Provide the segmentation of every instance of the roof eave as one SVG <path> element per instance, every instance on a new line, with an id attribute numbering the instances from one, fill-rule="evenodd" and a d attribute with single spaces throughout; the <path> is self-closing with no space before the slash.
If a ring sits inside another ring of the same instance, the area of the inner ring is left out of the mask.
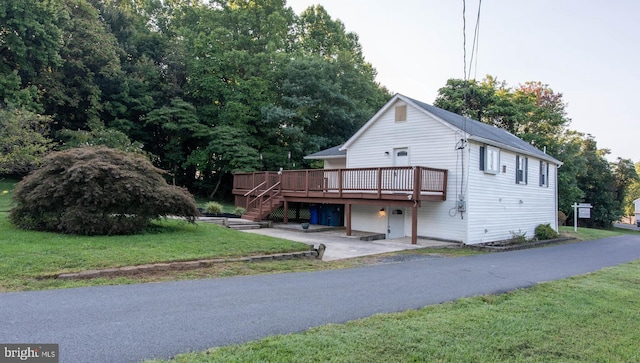
<path id="1" fill-rule="evenodd" d="M 330 156 L 307 156 L 303 157 L 303 159 L 310 160 L 316 160 L 335 159 L 346 159 L 346 155 L 332 155 Z"/>
<path id="2" fill-rule="evenodd" d="M 495 146 L 503 149 L 522 154 L 530 156 L 544 160 L 555 164 L 560 166 L 564 164 L 560 161 L 547 154 L 536 154 L 529 152 L 529 151 L 514 147 L 498 142 L 484 138 L 476 136 L 471 136 L 467 139 L 482 143 Z"/>

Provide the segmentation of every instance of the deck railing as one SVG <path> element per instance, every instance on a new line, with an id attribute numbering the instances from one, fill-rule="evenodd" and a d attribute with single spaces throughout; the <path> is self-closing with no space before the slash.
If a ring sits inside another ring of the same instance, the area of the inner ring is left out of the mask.
<path id="1" fill-rule="evenodd" d="M 279 181 L 279 189 L 282 193 L 294 194 L 302 196 L 316 195 L 320 193 L 332 193 L 340 197 L 344 194 L 362 193 L 382 195 L 395 193 L 412 194 L 414 200 L 418 200 L 425 194 L 442 196 L 442 200 L 446 200 L 447 170 L 416 166 L 410 167 L 393 167 L 334 169 L 288 170 L 276 172 L 235 173 L 233 188 L 236 195 L 244 195 L 249 191 L 255 191 L 256 195 L 265 190 L 273 188 Z M 262 183 L 264 184 L 257 188 Z"/>

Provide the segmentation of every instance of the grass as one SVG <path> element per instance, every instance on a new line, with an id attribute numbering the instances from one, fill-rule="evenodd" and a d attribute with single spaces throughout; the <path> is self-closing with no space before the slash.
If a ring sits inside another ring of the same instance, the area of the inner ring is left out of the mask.
<path id="1" fill-rule="evenodd" d="M 578 227 L 577 232 L 578 233 L 574 232 L 574 226 L 561 226 L 560 231 L 563 235 L 570 236 L 582 241 L 605 238 L 617 236 L 623 234 L 633 234 L 637 235 L 640 234 L 638 231 L 620 228 L 614 228 L 610 230 L 595 229 Z"/>
<path id="2" fill-rule="evenodd" d="M 16 181 L 14 180 L 4 179 L 0 177 L 0 212 L 8 212 L 11 208 L 11 196 L 12 190 Z"/>
<path id="3" fill-rule="evenodd" d="M 6 219 L 7 213 L 0 212 L 0 250 L 2 254 L 0 261 L 0 291 L 17 291 L 99 285 L 108 285 L 189 279 L 212 278 L 229 276 L 349 268 L 378 263 L 390 254 L 327 262 L 315 260 L 290 260 L 253 263 L 241 262 L 220 263 L 212 267 L 186 271 L 164 271 L 124 277 L 69 281 L 50 278 L 61 273 L 152 263 L 212 258 L 237 257 L 251 255 L 295 251 L 308 249 L 307 245 L 269 237 L 239 232 L 213 225 L 205 224 L 192 225 L 177 221 L 165 221 L 158 223 L 154 229 L 144 234 L 125 236 L 86 237 L 17 230 Z M 420 249 L 401 252 L 399 254 L 436 254 L 450 256 L 466 255 L 480 253 L 471 249 Z M 10 209 L 11 190 L 15 182 L 10 180 L 0 180 L 0 211 Z M 599 238 L 617 234 L 610 231 L 596 232 L 605 234 L 594 237 L 592 230 L 580 228 L 577 237 L 581 239 Z"/>
<path id="4" fill-rule="evenodd" d="M 100 285 L 107 285 L 188 279 L 211 278 L 228 276 L 330 269 L 354 267 L 374 263 L 384 256 L 368 257 L 343 261 L 326 262 L 315 260 L 290 260 L 253 263 L 241 262 L 221 263 L 209 268 L 185 271 L 167 271 L 123 277 L 73 281 L 53 279 L 53 276 L 63 273 L 163 262 L 212 258 L 239 257 L 253 255 L 308 250 L 309 245 L 255 234 L 242 233 L 215 225 L 200 223 L 195 225 L 173 220 L 159 222 L 147 233 L 130 236 L 76 236 L 51 233 L 19 230 L 12 226 L 7 218 L 8 213 L 0 212 L 0 250 L 2 254 L 0 261 L 0 291 L 18 291 Z M 8 211 L 10 207 L 11 191 L 15 182 L 10 180 L 0 180 L 0 211 Z M 429 253 L 453 255 L 475 253 L 463 249 L 455 250 L 429 250 Z"/>
<path id="5" fill-rule="evenodd" d="M 400 313 L 379 315 L 338 325 L 333 324 L 311 329 L 303 333 L 275 336 L 244 344 L 215 348 L 202 352 L 179 355 L 172 362 L 320 362 L 569 362 L 623 362 L 640 361 L 640 332 L 637 328 L 640 312 L 635 306 L 640 299 L 640 261 L 573 278 L 545 283 L 529 288 L 498 295 L 485 295 Z M 168 362 L 161 359 L 148 362 Z"/>
<path id="6" fill-rule="evenodd" d="M 254 234 L 241 233 L 218 225 L 202 224 L 193 225 L 182 221 L 169 220 L 157 223 L 154 230 L 143 234 L 128 236 L 75 236 L 44 232 L 24 231 L 15 229 L 6 218 L 6 213 L 0 213 L 0 247 L 3 257 L 0 261 L 0 291 L 9 291 L 59 287 L 65 287 L 66 282 L 41 278 L 61 273 L 162 262 L 214 258 L 234 257 L 308 250 L 309 246 L 301 243 Z"/>

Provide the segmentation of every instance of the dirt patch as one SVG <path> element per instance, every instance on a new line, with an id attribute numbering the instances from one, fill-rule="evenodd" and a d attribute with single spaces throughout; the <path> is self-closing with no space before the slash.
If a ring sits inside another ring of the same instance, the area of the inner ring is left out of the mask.
<path id="1" fill-rule="evenodd" d="M 383 257 L 378 260 L 378 263 L 382 264 L 395 263 L 426 260 L 444 258 L 445 256 L 438 254 L 400 254 L 392 256 Z"/>

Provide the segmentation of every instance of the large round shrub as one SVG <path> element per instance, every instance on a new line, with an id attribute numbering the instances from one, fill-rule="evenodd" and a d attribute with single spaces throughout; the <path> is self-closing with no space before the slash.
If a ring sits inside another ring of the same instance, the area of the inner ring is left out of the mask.
<path id="1" fill-rule="evenodd" d="M 104 147 L 91 148 L 83 147 L 53 153 L 46 157 L 42 166 L 18 183 L 14 191 L 13 198 L 15 205 L 10 214 L 10 219 L 18 228 L 88 235 L 131 234 L 144 230 L 152 220 L 170 215 L 184 217 L 190 222 L 194 222 L 198 212 L 193 196 L 182 188 L 168 185 L 162 176 L 162 170 L 155 167 L 144 157 Z"/>

